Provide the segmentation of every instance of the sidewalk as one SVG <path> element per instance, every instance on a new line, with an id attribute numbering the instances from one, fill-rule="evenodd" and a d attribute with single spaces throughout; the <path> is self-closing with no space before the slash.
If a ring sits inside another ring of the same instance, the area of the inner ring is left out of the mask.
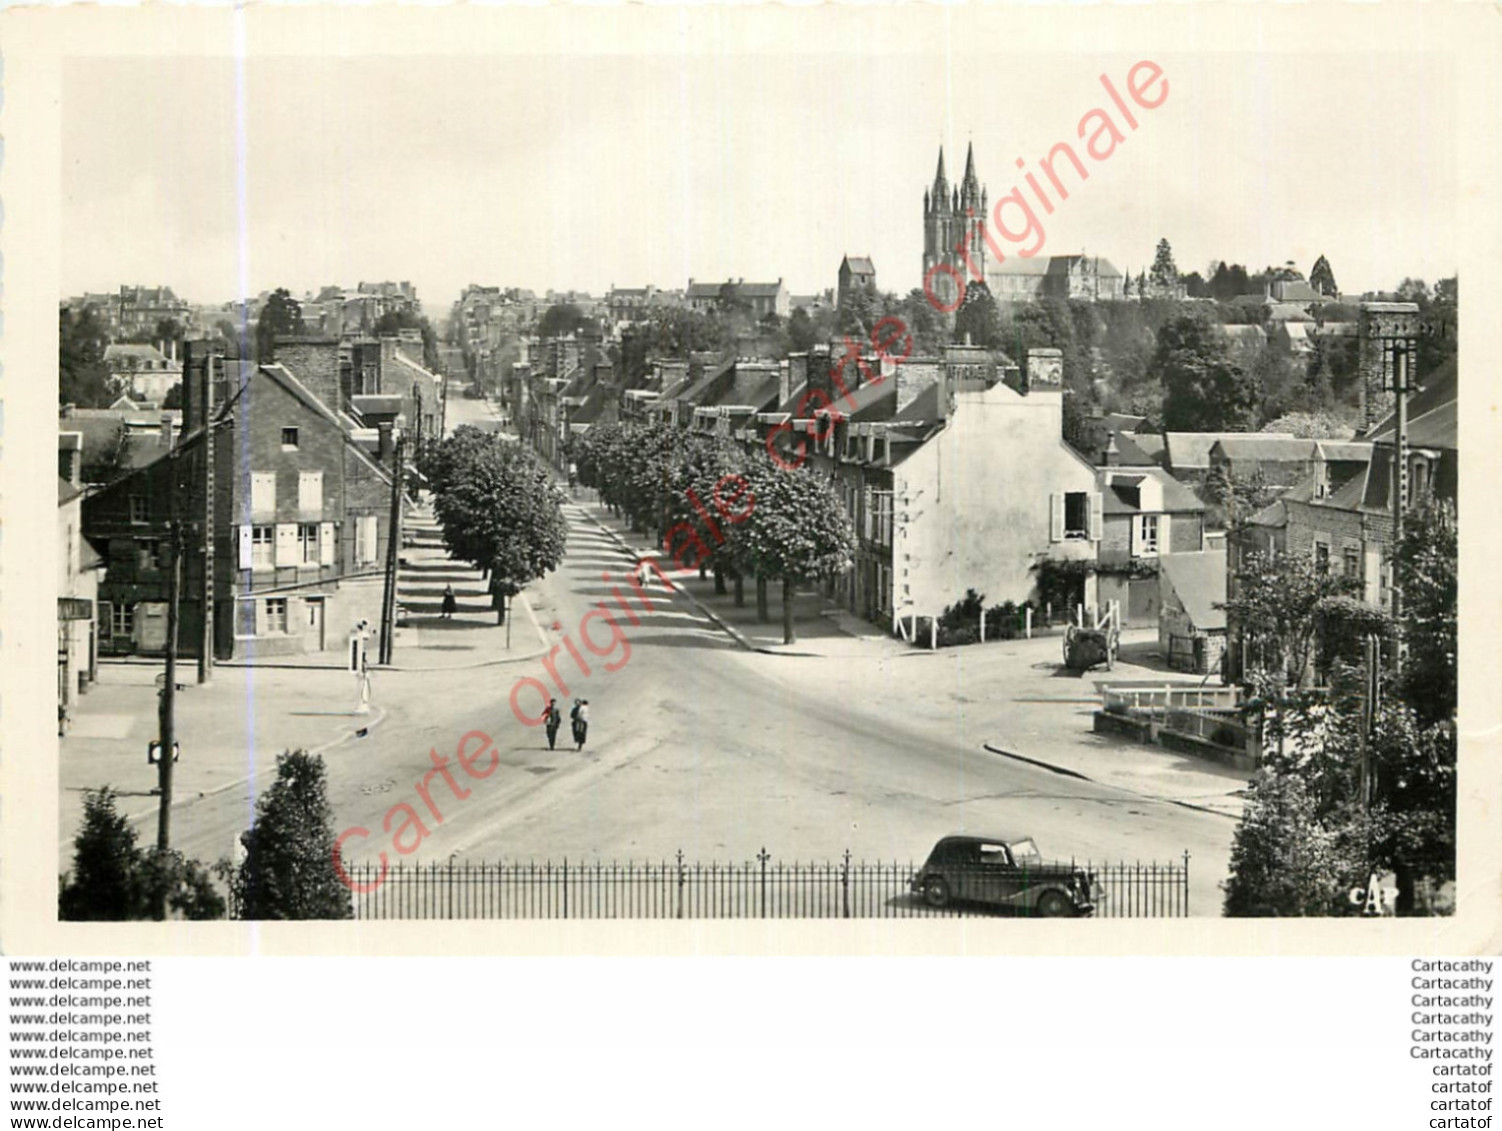
<path id="1" fill-rule="evenodd" d="M 376 706 L 366 716 L 355 713 L 358 697 L 355 679 L 347 672 L 217 667 L 209 685 L 196 685 L 190 668 L 175 701 L 177 740 L 181 754 L 174 766 L 174 807 L 275 772 L 276 755 L 288 749 L 330 750 L 381 724 L 386 714 Z M 119 811 L 134 820 L 146 820 L 157 813 L 158 768 L 147 762 L 147 746 L 158 734 L 156 678 L 161 666 L 105 663 L 99 667 L 99 682 L 77 702 L 69 735 L 59 741 L 59 839 L 65 861 L 71 860 L 71 842 L 82 815 L 84 791 L 110 784 L 120 797 Z M 381 673 L 373 676 L 379 698 Z"/>
<path id="2" fill-rule="evenodd" d="M 807 657 L 866 656 L 873 658 L 901 654 L 909 647 L 812 591 L 798 591 L 794 600 L 796 642 L 784 645 L 781 584 L 775 581 L 768 586 L 768 622 L 757 618 L 755 582 L 748 579 L 744 586 L 744 606 L 735 606 L 733 581 L 726 579 L 726 593 L 716 594 L 713 574 L 701 579 L 697 569 L 681 569 L 645 534 L 631 532 L 626 523 L 595 500 L 593 491 L 579 487 L 572 505 L 583 518 L 609 534 L 633 559 L 651 557 L 689 602 L 743 647 L 751 651 Z"/>

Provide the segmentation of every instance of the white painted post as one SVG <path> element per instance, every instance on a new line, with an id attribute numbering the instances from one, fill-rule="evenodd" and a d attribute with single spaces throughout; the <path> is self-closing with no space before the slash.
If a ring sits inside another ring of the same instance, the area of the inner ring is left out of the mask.
<path id="1" fill-rule="evenodd" d="M 1045 603 L 1045 620 L 1051 627 L 1052 623 L 1052 609 L 1051 600 Z"/>
<path id="2" fill-rule="evenodd" d="M 930 618 L 930 650 L 936 650 L 937 646 L 937 619 Z"/>
<path id="3" fill-rule="evenodd" d="M 985 643 L 986 610 L 983 608 L 980 615 L 980 642 Z"/>
<path id="4" fill-rule="evenodd" d="M 1032 638 L 1032 626 L 1033 616 L 1032 607 L 1029 605 L 1024 608 L 1025 626 L 1025 636 L 1028 640 Z"/>

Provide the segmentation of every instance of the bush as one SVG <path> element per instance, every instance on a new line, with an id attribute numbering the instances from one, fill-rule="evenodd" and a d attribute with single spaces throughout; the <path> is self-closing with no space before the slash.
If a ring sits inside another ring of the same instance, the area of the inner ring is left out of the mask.
<path id="1" fill-rule="evenodd" d="M 981 613 L 984 606 L 984 596 L 973 589 L 968 589 L 964 597 L 957 603 L 946 608 L 940 618 L 941 627 L 952 629 L 960 629 L 974 626 L 978 638 Z"/>
<path id="2" fill-rule="evenodd" d="M 74 859 L 71 873 L 59 878 L 59 919 L 66 921 L 116 921 L 155 918 L 158 903 L 169 912 L 192 921 L 223 918 L 227 907 L 204 866 L 176 851 L 138 848 L 136 831 L 116 809 L 116 795 L 108 787 L 86 793 L 83 824 L 74 839 Z"/>
<path id="3" fill-rule="evenodd" d="M 277 760 L 277 780 L 258 801 L 255 823 L 241 838 L 247 856 L 232 876 L 237 918 L 267 920 L 347 919 L 354 917 L 350 889 L 340 880 L 336 867 L 332 808 L 327 801 L 325 768 L 322 758 L 301 750 L 280 754 Z"/>

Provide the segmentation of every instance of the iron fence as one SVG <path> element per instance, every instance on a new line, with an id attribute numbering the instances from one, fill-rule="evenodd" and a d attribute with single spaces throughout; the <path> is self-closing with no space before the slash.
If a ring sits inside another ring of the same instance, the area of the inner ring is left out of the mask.
<path id="1" fill-rule="evenodd" d="M 343 867 L 355 892 L 355 918 L 370 920 L 474 919 L 749 919 L 914 918 L 1033 913 L 1028 891 L 1044 891 L 1045 881 L 1018 871 L 1001 878 L 979 871 L 952 881 L 954 898 L 938 908 L 910 889 L 918 868 L 910 864 L 852 861 L 848 851 L 840 861 L 776 862 L 763 850 L 753 860 L 741 862 L 690 862 L 679 852 L 673 860 L 650 862 L 464 862 L 387 864 L 345 863 Z M 1074 863 L 1074 868 L 1090 876 L 1095 917 L 1184 917 L 1189 914 L 1189 853 L 1176 863 Z"/>

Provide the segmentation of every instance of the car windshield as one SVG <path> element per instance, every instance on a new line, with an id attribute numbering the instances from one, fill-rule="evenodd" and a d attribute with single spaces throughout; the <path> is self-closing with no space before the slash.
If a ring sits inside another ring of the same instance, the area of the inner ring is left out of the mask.
<path id="1" fill-rule="evenodd" d="M 1016 863 L 1020 865 L 1025 865 L 1031 863 L 1041 862 L 1041 854 L 1035 842 L 1030 837 L 1010 843 L 1009 847 Z"/>

